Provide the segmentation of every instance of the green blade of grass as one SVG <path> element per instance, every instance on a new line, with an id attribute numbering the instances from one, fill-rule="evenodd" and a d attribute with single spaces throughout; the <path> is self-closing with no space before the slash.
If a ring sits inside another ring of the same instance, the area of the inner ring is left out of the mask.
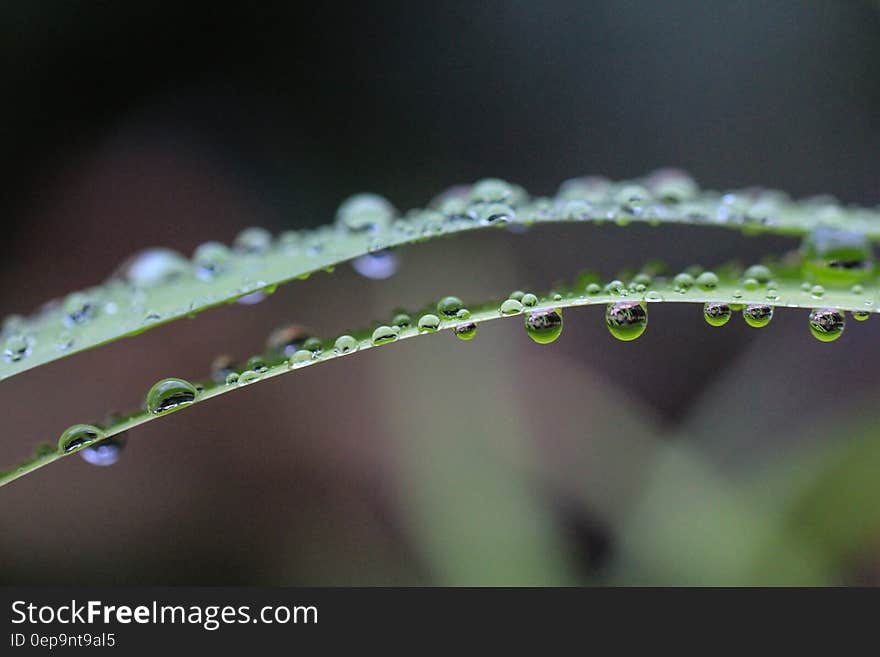
<path id="1" fill-rule="evenodd" d="M 560 287 L 535 299 L 534 306 L 514 308 L 511 314 L 502 313 L 502 300 L 475 306 L 468 306 L 469 313 L 466 319 L 461 317 L 442 318 L 437 329 L 441 331 L 453 331 L 462 324 L 478 324 L 504 318 L 516 318 L 523 322 L 523 314 L 552 309 L 563 309 L 628 302 L 639 302 L 648 306 L 665 302 L 702 304 L 708 302 L 808 309 L 819 307 L 843 310 L 875 312 L 874 300 L 876 288 L 851 290 L 829 289 L 817 300 L 815 291 L 802 286 L 797 264 L 771 266 L 772 281 L 749 289 L 743 285 L 742 272 L 734 268 L 717 269 L 711 286 L 690 285 L 686 290 L 674 278 L 652 275 L 644 271 L 627 282 L 616 280 L 601 286 L 588 276 L 581 276 L 574 285 Z M 393 338 L 380 345 L 373 344 L 373 328 L 350 332 L 352 348 L 344 352 L 334 348 L 335 341 L 324 341 L 321 352 L 294 366 L 288 358 L 266 359 L 264 372 L 251 372 L 232 383 L 208 381 L 201 384 L 195 403 L 201 403 L 237 389 L 245 381 L 266 380 L 294 370 L 298 371 L 317 364 L 402 340 L 430 335 L 418 327 L 418 317 L 430 313 L 442 316 L 435 307 L 430 307 L 419 313 L 411 313 L 411 325 L 400 329 Z M 0 486 L 67 455 L 51 445 L 43 445 L 34 457 L 0 475 Z M 138 410 L 116 419 L 102 428 L 107 438 L 162 417 L 146 410 Z M 698 309 L 695 313 L 695 321 L 701 321 Z"/>
<path id="2" fill-rule="evenodd" d="M 153 264 L 152 275 L 129 267 L 128 273 L 45 306 L 31 317 L 9 316 L 3 323 L 0 345 L 0 380 L 67 356 L 186 317 L 254 293 L 271 293 L 277 285 L 386 249 L 490 227 L 552 223 L 680 224 L 722 227 L 757 234 L 768 233 L 804 237 L 820 226 L 832 226 L 872 240 L 880 239 L 880 210 L 846 206 L 826 197 L 794 202 L 781 192 L 750 190 L 723 193 L 699 190 L 689 178 L 661 172 L 644 179 L 614 183 L 593 177 L 565 182 L 554 197 L 529 197 L 521 188 L 491 179 L 439 198 L 428 209 L 411 211 L 403 216 L 389 215 L 374 223 L 353 224 L 344 220 L 313 230 L 283 233 L 275 238 L 264 234 L 244 233 L 237 247 L 222 253 L 222 267 L 204 267 L 204 258 L 178 258 L 170 265 Z"/>

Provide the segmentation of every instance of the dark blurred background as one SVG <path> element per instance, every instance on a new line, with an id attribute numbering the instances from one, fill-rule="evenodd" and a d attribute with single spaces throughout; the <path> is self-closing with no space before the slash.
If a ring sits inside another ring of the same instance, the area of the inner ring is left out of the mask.
<path id="1" fill-rule="evenodd" d="M 735 320 L 722 330 L 709 330 L 694 307 L 654 307 L 647 335 L 630 345 L 611 340 L 596 309 L 568 312 L 563 338 L 548 348 L 532 345 L 515 322 L 495 322 L 467 345 L 442 334 L 266 382 L 144 427 L 131 435 L 122 461 L 106 469 L 68 458 L 0 490 L 0 583 L 285 584 L 880 584 L 880 418 L 874 402 L 880 360 L 871 342 L 880 322 L 854 323 L 833 346 L 810 338 L 804 312 L 782 312 L 760 333 Z M 127 255 L 148 247 L 165 246 L 187 253 L 209 238 L 228 242 L 250 224 L 280 230 L 329 223 L 343 198 L 362 190 L 384 194 L 400 209 L 420 206 L 449 185 L 494 175 L 550 195 L 564 179 L 592 172 L 625 179 L 668 165 L 684 168 L 711 189 L 764 185 L 802 196 L 826 192 L 861 206 L 880 204 L 880 6 L 875 2 L 701 2 L 480 2 L 232 5 L 147 2 L 4 2 L 0 24 L 3 166 L 0 314 L 31 313 L 42 301 L 103 281 Z M 798 245 L 787 238 L 749 238 L 705 228 L 546 227 L 523 234 L 472 235 L 405 249 L 400 274 L 386 282 L 362 279 L 349 268 L 288 285 L 258 306 L 229 306 L 33 370 L 0 385 L 4 426 L 0 456 L 11 463 L 70 424 L 136 405 L 151 383 L 166 375 L 200 378 L 220 351 L 242 357 L 259 350 L 271 328 L 294 320 L 330 336 L 450 293 L 475 302 L 520 288 L 541 289 L 588 266 L 608 275 L 659 256 L 675 267 L 754 258 Z"/>

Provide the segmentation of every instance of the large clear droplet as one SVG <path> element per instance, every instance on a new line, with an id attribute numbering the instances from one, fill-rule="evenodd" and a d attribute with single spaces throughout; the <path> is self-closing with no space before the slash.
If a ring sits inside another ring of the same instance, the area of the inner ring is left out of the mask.
<path id="1" fill-rule="evenodd" d="M 810 280 L 825 286 L 850 286 L 870 276 L 874 269 L 873 255 L 870 242 L 864 234 L 824 226 L 816 229 L 805 239 L 802 249 L 804 274 Z"/>
<path id="2" fill-rule="evenodd" d="M 607 305 L 605 317 L 607 326 L 611 334 L 616 338 L 623 341 L 635 340 L 643 334 L 647 326 L 648 317 L 646 305 L 639 302 L 621 302 Z"/>
<path id="3" fill-rule="evenodd" d="M 353 232 L 363 232 L 374 234 L 388 228 L 396 215 L 396 210 L 387 200 L 379 195 L 365 193 L 352 196 L 342 203 L 337 211 L 336 218 L 337 224 L 346 229 Z"/>
<path id="4" fill-rule="evenodd" d="M 730 319 L 732 313 L 729 304 L 722 302 L 706 302 L 703 312 L 705 320 L 710 326 L 717 327 L 725 325 Z"/>
<path id="5" fill-rule="evenodd" d="M 136 287 L 147 288 L 171 282 L 190 272 L 190 263 L 186 258 L 176 251 L 165 248 L 149 248 L 132 256 L 122 263 L 117 270 L 117 274 Z"/>
<path id="6" fill-rule="evenodd" d="M 527 333 L 532 340 L 539 344 L 549 344 L 553 342 L 560 336 L 563 329 L 563 320 L 560 311 L 556 309 L 548 309 L 530 312 L 526 317 L 524 323 Z"/>
<path id="7" fill-rule="evenodd" d="M 772 305 L 765 304 L 749 304 L 742 311 L 743 317 L 746 323 L 753 328 L 761 328 L 767 326 L 772 319 L 774 310 Z"/>
<path id="8" fill-rule="evenodd" d="M 103 438 L 105 434 L 101 429 L 95 426 L 86 424 L 75 424 L 65 430 L 61 435 L 58 442 L 58 447 L 59 451 L 66 454 L 79 450 Z"/>
<path id="9" fill-rule="evenodd" d="M 147 409 L 154 414 L 161 414 L 179 409 L 194 402 L 197 395 L 197 389 L 186 380 L 178 378 L 167 378 L 159 381 L 149 390 L 147 397 Z"/>
<path id="10" fill-rule="evenodd" d="M 809 325 L 811 333 L 815 338 L 823 342 L 831 342 L 839 338 L 843 333 L 845 326 L 845 318 L 843 313 L 836 309 L 829 308 L 825 309 L 813 309 L 809 316 Z"/>

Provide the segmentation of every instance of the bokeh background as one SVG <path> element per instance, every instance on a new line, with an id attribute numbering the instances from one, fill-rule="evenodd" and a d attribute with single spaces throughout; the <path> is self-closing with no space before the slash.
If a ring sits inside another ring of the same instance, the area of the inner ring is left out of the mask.
<path id="1" fill-rule="evenodd" d="M 489 323 L 470 344 L 445 335 L 411 341 L 253 386 L 133 431 L 121 462 L 102 469 L 70 457 L 0 490 L 0 583 L 397 585 L 466 584 L 880 584 L 880 414 L 877 403 L 880 321 L 850 322 L 843 339 L 829 346 L 809 337 L 805 312 L 779 312 L 769 327 L 757 332 L 736 318 L 722 330 L 706 327 L 697 307 L 652 306 L 649 331 L 633 344 L 610 338 L 598 309 L 567 312 L 564 336 L 550 347 L 533 345 L 516 321 Z M 132 252 L 163 245 L 187 254 L 208 238 L 229 242 L 247 225 L 280 230 L 328 223 L 343 198 L 362 190 L 385 194 L 399 209 L 420 206 L 451 184 L 496 175 L 547 195 L 564 179 L 592 172 L 625 179 L 668 165 L 684 168 L 711 189 L 764 185 L 800 196 L 827 193 L 863 206 L 880 203 L 880 6 L 875 2 L 706 1 L 558 2 L 263 3 L 245 4 L 12 2 L 0 9 L 0 124 L 4 154 L 0 193 L 0 314 L 30 313 L 44 301 L 102 281 Z M 259 306 L 232 305 L 33 370 L 0 385 L 2 462 L 12 463 L 71 424 L 137 405 L 152 382 L 165 376 L 202 377 L 218 352 L 243 357 L 260 349 L 270 328 L 294 321 L 331 336 L 451 293 L 475 303 L 520 288 L 543 289 L 587 266 L 608 275 L 659 256 L 675 267 L 751 258 L 797 246 L 791 239 L 745 237 L 708 228 L 574 227 L 466 236 L 402 250 L 400 272 L 388 281 L 365 280 L 348 267 L 285 286 Z"/>

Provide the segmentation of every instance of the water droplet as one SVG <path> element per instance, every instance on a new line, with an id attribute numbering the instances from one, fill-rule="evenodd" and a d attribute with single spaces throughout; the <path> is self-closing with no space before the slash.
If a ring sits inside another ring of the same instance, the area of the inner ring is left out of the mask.
<path id="1" fill-rule="evenodd" d="M 197 247 L 193 254 L 193 261 L 196 267 L 196 272 L 199 277 L 204 280 L 209 280 L 228 271 L 231 264 L 232 255 L 227 246 L 218 242 L 206 242 Z"/>
<path id="2" fill-rule="evenodd" d="M 852 311 L 851 313 L 853 318 L 858 321 L 865 321 L 869 319 L 872 313 L 865 311 Z"/>
<path id="3" fill-rule="evenodd" d="M 667 203 L 676 203 L 693 198 L 698 193 L 698 186 L 694 179 L 684 171 L 672 168 L 665 168 L 652 172 L 647 181 L 647 187 L 654 196 Z"/>
<path id="4" fill-rule="evenodd" d="M 518 202 L 523 194 L 521 189 L 503 180 L 495 178 L 487 178 L 479 181 L 474 184 L 470 191 L 470 199 L 475 202 L 496 202 L 501 203 L 514 204 Z"/>
<path id="5" fill-rule="evenodd" d="M 358 340 L 349 335 L 342 335 L 334 342 L 334 351 L 338 354 L 345 354 L 353 352 L 357 350 L 359 346 Z"/>
<path id="6" fill-rule="evenodd" d="M 430 207 L 438 211 L 443 215 L 454 216 L 462 215 L 466 210 L 469 200 L 469 195 L 471 187 L 468 185 L 457 185 L 449 188 L 434 198 L 430 203 Z"/>
<path id="7" fill-rule="evenodd" d="M 771 273 L 768 267 L 761 265 L 752 265 L 745 270 L 743 277 L 747 279 L 753 279 L 758 283 L 763 285 L 768 283 L 771 277 Z"/>
<path id="8" fill-rule="evenodd" d="M 705 291 L 713 290 L 718 286 L 719 280 L 717 275 L 712 272 L 708 271 L 700 274 L 696 279 L 695 284 L 701 289 Z"/>
<path id="9" fill-rule="evenodd" d="M 507 299 L 501 304 L 500 311 L 501 315 L 514 315 L 522 312 L 523 308 L 523 304 L 519 301 L 515 299 Z"/>
<path id="10" fill-rule="evenodd" d="M 440 319 L 436 315 L 430 314 L 425 314 L 418 320 L 418 328 L 420 332 L 434 332 L 438 330 L 440 326 Z"/>
<path id="11" fill-rule="evenodd" d="M 257 255 L 265 253 L 271 248 L 272 242 L 272 236 L 270 232 L 265 229 L 258 227 L 250 227 L 241 231 L 236 237 L 233 243 L 233 247 L 239 252 L 250 255 Z"/>
<path id="12" fill-rule="evenodd" d="M 228 373 L 224 381 L 226 385 L 232 385 L 237 383 L 239 379 L 239 373 L 234 371 Z"/>
<path id="13" fill-rule="evenodd" d="M 386 229 L 391 224 L 397 213 L 393 206 L 384 198 L 374 194 L 365 193 L 352 196 L 342 203 L 337 211 L 336 217 L 337 225 L 354 232 L 363 232 L 373 234 Z"/>
<path id="14" fill-rule="evenodd" d="M 267 355 L 274 358 L 279 357 L 289 358 L 296 351 L 303 348 L 306 340 L 310 337 L 308 332 L 303 326 L 292 324 L 277 329 L 272 332 L 267 339 L 266 346 Z"/>
<path id="15" fill-rule="evenodd" d="M 65 430 L 61 435 L 58 442 L 58 450 L 65 454 L 73 452 L 83 448 L 103 438 L 105 434 L 101 429 L 95 426 L 86 424 L 75 424 Z"/>
<path id="16" fill-rule="evenodd" d="M 560 335 L 563 329 L 563 320 L 560 311 L 556 309 L 549 309 L 531 312 L 527 315 L 524 321 L 525 328 L 527 333 L 532 340 L 539 344 L 548 344 L 554 342 Z"/>
<path id="17" fill-rule="evenodd" d="M 587 294 L 592 295 L 598 295 L 602 290 L 601 286 L 596 283 L 591 283 L 587 285 L 586 290 Z"/>
<path id="18" fill-rule="evenodd" d="M 477 325 L 473 322 L 465 322 L 459 324 L 454 327 L 453 331 L 456 337 L 462 340 L 468 341 L 473 339 L 475 337 L 477 330 Z"/>
<path id="19" fill-rule="evenodd" d="M 448 296 L 440 300 L 437 305 L 437 309 L 440 315 L 447 317 L 455 317 L 459 311 L 463 309 L 463 304 L 462 300 L 454 296 Z"/>
<path id="20" fill-rule="evenodd" d="M 412 320 L 409 314 L 405 313 L 396 313 L 393 318 L 391 322 L 392 326 L 399 327 L 397 328 L 402 329 L 410 327 L 412 323 Z"/>
<path id="21" fill-rule="evenodd" d="M 874 266 L 871 246 L 867 237 L 862 234 L 825 226 L 821 226 L 807 237 L 802 248 L 804 255 L 803 265 L 804 273 L 808 278 L 820 284 L 832 286 L 849 286 L 864 279 L 873 272 Z"/>
<path id="22" fill-rule="evenodd" d="M 95 303 L 86 295 L 82 293 L 74 293 L 67 297 L 63 305 L 64 319 L 65 326 L 72 327 L 84 323 L 96 313 Z"/>
<path id="23" fill-rule="evenodd" d="M 615 279 L 605 285 L 604 290 L 607 294 L 618 296 L 625 295 L 627 291 L 625 286 L 622 281 Z"/>
<path id="24" fill-rule="evenodd" d="M 124 433 L 120 435 L 109 437 L 96 444 L 89 445 L 78 452 L 83 460 L 93 465 L 105 467 L 117 463 L 121 457 L 125 442 Z"/>
<path id="25" fill-rule="evenodd" d="M 814 285 L 810 291 L 812 297 L 817 299 L 821 298 L 824 294 L 825 290 L 822 285 Z"/>
<path id="26" fill-rule="evenodd" d="M 534 307 L 538 302 L 538 297 L 531 293 L 527 293 L 522 296 L 521 302 L 524 307 Z"/>
<path id="27" fill-rule="evenodd" d="M 728 304 L 721 302 L 706 302 L 703 312 L 705 320 L 710 326 L 717 327 L 725 325 L 729 320 L 731 316 L 731 309 Z"/>
<path id="28" fill-rule="evenodd" d="M 312 337 L 305 340 L 303 344 L 303 349 L 310 351 L 314 354 L 320 354 L 323 350 L 323 343 L 318 337 Z"/>
<path id="29" fill-rule="evenodd" d="M 311 361 L 315 358 L 315 353 L 305 349 L 301 349 L 293 353 L 290 359 L 290 365 L 294 367 L 300 366 Z"/>
<path id="30" fill-rule="evenodd" d="M 516 214 L 515 210 L 509 205 L 502 203 L 475 203 L 468 207 L 467 214 L 473 219 L 483 224 L 495 223 L 500 224 L 508 222 L 515 218 Z"/>
<path id="31" fill-rule="evenodd" d="M 30 354 L 30 341 L 22 335 L 17 334 L 9 337 L 5 340 L 3 352 L 4 358 L 7 362 L 18 362 Z"/>
<path id="32" fill-rule="evenodd" d="M 840 337 L 844 330 L 845 326 L 845 317 L 843 313 L 836 309 L 829 308 L 827 309 L 816 309 L 812 310 L 809 316 L 809 325 L 810 331 L 815 338 L 823 342 L 831 342 Z"/>
<path id="33" fill-rule="evenodd" d="M 355 259 L 350 263 L 357 273 L 369 279 L 380 280 L 388 279 L 396 273 L 399 265 L 397 256 L 389 250 L 382 250 L 369 253 Z"/>
<path id="34" fill-rule="evenodd" d="M 145 288 L 152 287 L 170 282 L 190 272 L 190 263 L 179 253 L 173 250 L 165 248 L 148 248 L 126 259 L 117 269 L 115 275 L 120 276 L 136 287 Z"/>
<path id="35" fill-rule="evenodd" d="M 647 310 L 644 304 L 639 302 L 620 302 L 607 305 L 605 316 L 607 326 L 612 335 L 619 340 L 630 341 L 640 337 L 644 332 L 647 326 Z"/>
<path id="36" fill-rule="evenodd" d="M 264 372 L 258 371 L 260 370 L 247 369 L 240 374 L 237 380 L 237 386 L 245 386 L 255 382 L 261 379 Z"/>
<path id="37" fill-rule="evenodd" d="M 186 380 L 177 378 L 167 378 L 159 381 L 149 390 L 147 397 L 147 409 L 154 414 L 161 414 L 182 408 L 194 402 L 197 394 L 196 388 Z"/>
<path id="38" fill-rule="evenodd" d="M 399 328 L 387 326 L 379 326 L 374 331 L 371 338 L 372 345 L 380 345 L 392 342 L 396 340 L 399 332 Z"/>
<path id="39" fill-rule="evenodd" d="M 252 370 L 261 374 L 266 372 L 268 369 L 268 367 L 262 356 L 256 355 L 251 357 L 247 360 L 245 365 L 245 369 Z"/>
<path id="40" fill-rule="evenodd" d="M 688 273 L 682 272 L 674 277 L 673 282 L 675 291 L 679 293 L 687 292 L 695 283 L 693 276 Z"/>
<path id="41" fill-rule="evenodd" d="M 774 311 L 773 306 L 766 304 L 748 304 L 742 311 L 745 322 L 750 326 L 756 328 L 760 328 L 769 324 L 772 319 Z"/>

